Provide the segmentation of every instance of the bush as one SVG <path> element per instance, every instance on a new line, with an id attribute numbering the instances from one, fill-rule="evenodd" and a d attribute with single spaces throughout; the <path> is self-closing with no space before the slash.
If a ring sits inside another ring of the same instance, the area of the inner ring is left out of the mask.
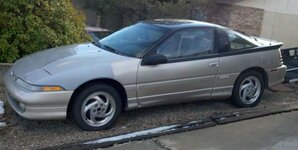
<path id="1" fill-rule="evenodd" d="M 0 5 L 0 62 L 13 62 L 17 59 L 24 56 L 37 51 L 57 46 L 82 42 L 88 40 L 88 36 L 84 30 L 84 16 L 73 7 L 71 0 L 1 0 Z"/>

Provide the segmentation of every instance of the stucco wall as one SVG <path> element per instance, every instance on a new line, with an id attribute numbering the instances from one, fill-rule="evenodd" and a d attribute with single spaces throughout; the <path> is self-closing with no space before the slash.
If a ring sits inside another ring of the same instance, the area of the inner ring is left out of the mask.
<path id="1" fill-rule="evenodd" d="M 283 48 L 287 48 L 298 47 L 298 0 L 243 0 L 245 1 L 238 2 L 233 5 L 241 6 L 257 8 L 264 9 L 265 13 L 264 14 L 263 22 L 262 23 L 261 36 L 264 37 L 284 42 L 284 44 Z"/>
<path id="2" fill-rule="evenodd" d="M 239 2 L 238 2 L 233 5 L 235 5 L 251 7 L 263 9 L 267 11 L 281 13 L 287 14 L 291 14 L 298 15 L 298 1 L 296 0 L 244 0 Z"/>
<path id="3" fill-rule="evenodd" d="M 280 13 L 278 13 L 266 11 L 264 16 L 264 20 L 263 22 L 261 36 L 277 40 L 282 41 L 284 44 L 283 48 L 289 48 L 298 47 L 298 16 L 296 15 L 292 15 Z"/>

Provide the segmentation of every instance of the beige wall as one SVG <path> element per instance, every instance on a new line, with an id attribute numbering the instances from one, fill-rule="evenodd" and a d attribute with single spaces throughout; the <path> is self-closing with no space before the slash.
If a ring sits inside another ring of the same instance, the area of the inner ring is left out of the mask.
<path id="1" fill-rule="evenodd" d="M 284 44 L 283 48 L 285 48 L 298 47 L 298 0 L 246 0 L 239 2 L 235 3 L 235 5 L 251 7 L 263 9 L 265 10 L 262 27 L 261 34 L 262 37 L 270 38 L 276 40 L 278 40 L 284 42 Z"/>

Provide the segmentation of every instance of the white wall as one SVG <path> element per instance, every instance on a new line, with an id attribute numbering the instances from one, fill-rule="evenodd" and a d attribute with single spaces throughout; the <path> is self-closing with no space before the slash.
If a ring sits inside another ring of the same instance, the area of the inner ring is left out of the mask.
<path id="1" fill-rule="evenodd" d="M 284 44 L 283 48 L 285 48 L 298 47 L 298 0 L 246 0 L 239 2 L 235 3 L 235 5 L 264 9 L 265 11 L 264 15 L 262 28 L 261 35 L 263 37 L 281 41 L 285 43 Z"/>
<path id="2" fill-rule="evenodd" d="M 245 1 L 237 2 L 235 5 L 245 6 L 259 8 L 264 9 L 267 11 L 276 12 L 281 13 L 298 15 L 298 1 L 296 0 L 243 0 Z"/>

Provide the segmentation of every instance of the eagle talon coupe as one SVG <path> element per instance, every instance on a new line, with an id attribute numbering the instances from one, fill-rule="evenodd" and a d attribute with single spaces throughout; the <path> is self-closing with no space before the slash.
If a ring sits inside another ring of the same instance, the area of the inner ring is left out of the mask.
<path id="1" fill-rule="evenodd" d="M 251 37 L 218 25 L 202 22 L 187 20 L 158 19 L 143 21 L 120 30 L 99 41 L 89 43 L 52 48 L 29 55 L 16 61 L 5 77 L 5 84 L 7 91 L 7 99 L 14 110 L 22 117 L 35 120 L 64 119 L 68 116 L 72 116 L 77 124 L 84 130 L 103 130 L 111 127 L 123 111 L 151 106 L 211 99 L 222 99 L 231 98 L 233 103 L 240 107 L 252 107 L 257 105 L 261 99 L 264 89 L 283 82 L 286 70 L 280 54 L 281 43 L 255 37 Z"/>

